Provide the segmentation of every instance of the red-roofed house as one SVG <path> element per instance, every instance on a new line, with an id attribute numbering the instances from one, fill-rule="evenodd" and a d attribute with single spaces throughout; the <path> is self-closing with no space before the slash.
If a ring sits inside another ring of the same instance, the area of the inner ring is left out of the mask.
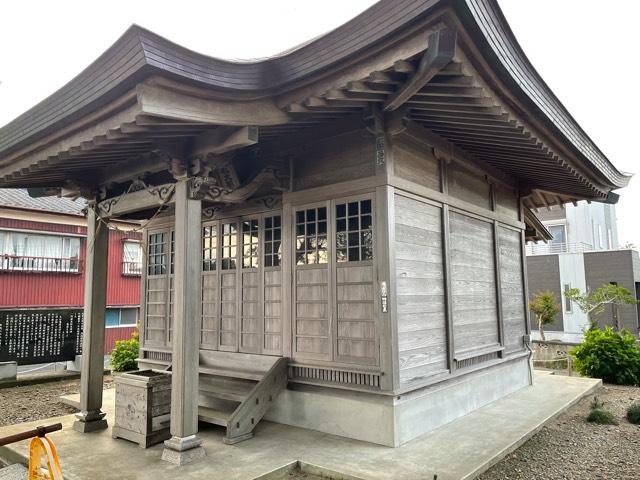
<path id="1" fill-rule="evenodd" d="M 84 265 L 86 245 L 86 220 L 83 212 L 85 201 L 53 197 L 31 198 L 26 189 L 0 189 L 0 310 L 23 310 L 27 313 L 33 311 L 83 309 Z M 109 242 L 108 285 L 105 344 L 105 353 L 109 353 L 118 339 L 129 338 L 137 325 L 140 300 L 140 276 L 141 270 L 140 235 L 136 230 L 137 224 L 122 222 L 110 225 Z"/>

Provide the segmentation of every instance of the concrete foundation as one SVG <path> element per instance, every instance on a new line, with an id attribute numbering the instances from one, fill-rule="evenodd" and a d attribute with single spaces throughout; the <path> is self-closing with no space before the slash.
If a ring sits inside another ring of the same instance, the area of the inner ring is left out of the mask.
<path id="1" fill-rule="evenodd" d="M 13 361 L 8 362 L 0 362 L 0 380 L 15 380 L 17 376 L 17 362 Z"/>
<path id="2" fill-rule="evenodd" d="M 523 356 L 514 360 L 397 396 L 363 393 L 293 384 L 279 396 L 276 404 L 268 412 L 265 419 L 275 422 L 388 446 L 396 447 L 531 384 L 528 356 Z"/>

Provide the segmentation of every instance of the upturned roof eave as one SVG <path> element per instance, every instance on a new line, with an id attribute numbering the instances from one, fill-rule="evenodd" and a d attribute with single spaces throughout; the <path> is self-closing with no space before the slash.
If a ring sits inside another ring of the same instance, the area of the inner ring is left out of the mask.
<path id="1" fill-rule="evenodd" d="M 631 177 L 618 171 L 581 128 L 537 73 L 522 51 L 495 0 L 382 0 L 340 27 L 285 54 L 261 60 L 245 62 L 223 60 L 191 51 L 134 24 L 100 57 L 66 85 L 43 101 L 0 129 L 0 159 L 48 134 L 60 129 L 82 115 L 122 94 L 153 73 L 224 92 L 255 94 L 286 90 L 286 86 L 312 77 L 329 66 L 359 54 L 372 44 L 361 41 L 379 42 L 432 11 L 438 6 L 450 4 L 488 62 L 501 76 L 511 91 L 521 99 L 531 115 L 543 121 L 558 138 L 575 152 L 575 156 L 589 169 L 604 187 L 612 190 L 626 186 Z M 104 79 L 99 88 L 89 89 L 91 79 Z M 68 108 L 75 94 L 77 105 Z M 356 38 L 362 40 L 347 48 L 343 45 L 353 44 Z M 318 59 L 309 66 L 309 58 Z M 117 68 L 120 75 L 111 73 Z"/>

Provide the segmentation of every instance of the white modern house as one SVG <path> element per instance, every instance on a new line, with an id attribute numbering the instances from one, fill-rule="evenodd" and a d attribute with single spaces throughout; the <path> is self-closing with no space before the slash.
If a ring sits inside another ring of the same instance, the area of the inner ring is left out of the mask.
<path id="1" fill-rule="evenodd" d="M 589 324 L 588 316 L 564 297 L 564 291 L 573 288 L 592 291 L 606 283 L 616 283 L 629 289 L 636 297 L 640 297 L 640 258 L 637 251 L 619 246 L 615 209 L 615 205 L 583 201 L 563 206 L 552 206 L 547 209 L 539 209 L 536 215 L 546 229 L 554 236 L 549 242 L 530 242 L 526 245 L 528 282 L 530 297 L 541 291 L 551 290 L 562 304 L 562 311 L 554 323 L 545 328 L 550 332 L 546 337 L 567 341 L 580 341 L 584 330 Z M 621 324 L 626 328 L 638 334 L 638 309 L 632 305 L 620 308 Z M 616 323 L 615 313 L 612 309 L 604 312 L 600 320 L 600 324 L 611 325 Z M 538 338 L 537 325 L 532 317 L 533 338 Z"/>

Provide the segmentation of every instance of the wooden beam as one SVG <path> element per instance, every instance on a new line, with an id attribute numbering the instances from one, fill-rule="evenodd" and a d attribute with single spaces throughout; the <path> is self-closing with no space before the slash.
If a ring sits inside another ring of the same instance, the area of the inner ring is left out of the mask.
<path id="1" fill-rule="evenodd" d="M 243 127 L 230 129 L 222 127 L 218 129 L 205 132 L 195 138 L 193 151 L 191 152 L 193 156 L 219 155 L 234 150 L 256 144 L 258 141 L 258 127 L 252 126 Z"/>
<path id="2" fill-rule="evenodd" d="M 153 208 L 157 208 L 172 202 L 175 189 L 175 183 L 154 186 L 150 186 L 142 190 L 131 192 L 115 197 L 104 200 L 98 203 L 97 208 L 101 217 L 107 219 Z"/>
<path id="3" fill-rule="evenodd" d="M 408 80 L 385 104 L 383 108 L 386 112 L 395 110 L 402 105 L 429 82 L 440 70 L 452 61 L 455 52 L 456 40 L 456 31 L 446 28 L 435 32 L 430 35 L 427 49 L 420 62 L 416 71 Z"/>

